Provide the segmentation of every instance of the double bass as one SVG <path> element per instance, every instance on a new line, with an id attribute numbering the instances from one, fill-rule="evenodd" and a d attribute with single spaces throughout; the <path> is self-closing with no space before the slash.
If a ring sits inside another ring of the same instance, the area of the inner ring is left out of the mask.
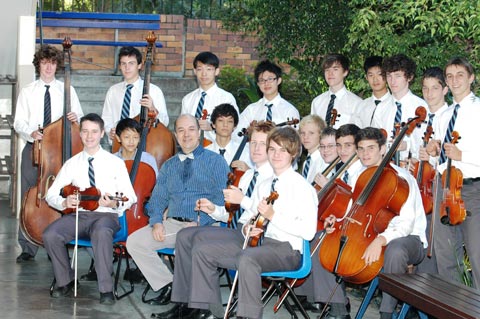
<path id="1" fill-rule="evenodd" d="M 142 106 L 140 114 L 134 118 L 139 121 L 147 131 L 145 151 L 154 156 L 156 160 L 158 169 L 168 159 L 175 154 L 176 146 L 174 137 L 170 130 L 166 127 L 156 118 L 157 114 L 154 112 L 149 111 L 147 107 Z M 153 31 L 150 31 L 146 39 L 148 43 L 147 54 L 147 58 L 145 62 L 145 66 L 143 92 L 142 97 L 149 93 L 151 77 L 151 69 L 153 62 L 153 49 L 155 45 L 156 37 Z M 114 140 L 112 146 L 112 153 L 117 152 L 120 146 L 118 141 Z"/>
<path id="2" fill-rule="evenodd" d="M 361 284 L 369 281 L 375 277 L 383 266 L 383 250 L 379 260 L 369 265 L 361 258 L 365 250 L 376 237 L 386 229 L 391 219 L 399 214 L 401 209 L 409 194 L 408 184 L 403 178 L 399 177 L 395 169 L 390 165 L 390 161 L 405 134 L 409 135 L 419 123 L 423 122 L 426 116 L 426 109 L 420 106 L 416 111 L 416 116 L 405 125 L 393 143 L 391 148 L 377 167 L 369 167 L 360 175 L 356 183 L 352 198 L 353 202 L 348 212 L 341 221 L 337 221 L 335 226 L 336 230 L 325 238 L 320 248 L 320 261 L 324 268 L 344 280 L 352 283 Z"/>
<path id="3" fill-rule="evenodd" d="M 156 178 L 155 171 L 147 164 L 141 161 L 142 153 L 145 151 L 151 153 L 156 159 L 159 169 L 162 163 L 173 155 L 175 151 L 175 146 L 173 136 L 167 128 L 156 119 L 156 114 L 149 111 L 147 107 L 142 106 L 139 121 L 142 127 L 140 139 L 135 156 L 134 160 L 126 160 L 125 162 L 138 202 L 134 204 L 125 212 L 128 226 L 128 235 L 148 224 L 148 217 L 144 210 L 145 203 L 148 202 L 156 182 Z M 145 62 L 145 70 L 143 92 L 142 96 L 148 94 L 150 85 L 151 75 L 151 68 L 153 57 L 153 49 L 155 44 L 156 38 L 153 32 L 150 32 L 146 39 L 148 44 Z"/>
<path id="4" fill-rule="evenodd" d="M 38 171 L 37 184 L 28 190 L 23 200 L 20 217 L 20 226 L 27 239 L 33 243 L 39 245 L 43 245 L 42 234 L 46 227 L 61 216 L 60 212 L 50 207 L 45 200 L 46 193 L 53 182 L 62 165 L 72 156 L 82 151 L 83 147 L 80 137 L 80 131 L 79 124 L 70 122 L 67 118 L 67 114 L 71 112 L 71 97 L 70 93 L 71 77 L 71 51 L 72 42 L 69 37 L 65 37 L 63 42 L 64 66 L 64 104 L 63 117 L 43 128 L 43 137 L 42 141 L 35 144 L 37 148 L 33 150 L 38 160 Z"/>

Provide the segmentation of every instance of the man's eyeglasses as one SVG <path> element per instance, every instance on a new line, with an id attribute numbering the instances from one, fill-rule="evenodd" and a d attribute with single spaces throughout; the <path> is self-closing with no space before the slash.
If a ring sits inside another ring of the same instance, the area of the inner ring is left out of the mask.
<path id="1" fill-rule="evenodd" d="M 336 144 L 330 144 L 326 145 L 321 145 L 319 146 L 320 150 L 332 150 L 330 149 L 336 148 Z"/>
<path id="2" fill-rule="evenodd" d="M 270 83 L 273 83 L 276 79 L 277 81 L 277 77 L 270 77 L 266 79 L 260 79 L 256 82 L 261 85 L 262 85 L 266 83 L 272 84 Z"/>

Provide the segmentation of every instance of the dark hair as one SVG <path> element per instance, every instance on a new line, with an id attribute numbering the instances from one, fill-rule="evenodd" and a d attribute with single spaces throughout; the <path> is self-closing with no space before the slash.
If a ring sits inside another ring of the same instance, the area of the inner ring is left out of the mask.
<path id="1" fill-rule="evenodd" d="M 117 123 L 115 131 L 116 135 L 120 137 L 122 132 L 128 129 L 134 130 L 140 134 L 141 134 L 142 130 L 142 125 L 138 122 L 135 120 L 131 118 L 126 118 L 121 120 Z"/>
<path id="2" fill-rule="evenodd" d="M 472 64 L 466 59 L 462 57 L 454 57 L 448 61 L 445 67 L 445 72 L 446 70 L 446 68 L 453 65 L 457 66 L 461 66 L 465 68 L 467 71 L 469 75 L 475 74 L 474 73 L 474 69 Z"/>
<path id="3" fill-rule="evenodd" d="M 82 126 L 83 122 L 88 121 L 94 122 L 98 124 L 102 132 L 104 129 L 104 122 L 100 115 L 99 115 L 95 113 L 90 113 L 85 115 L 80 119 L 80 129 L 82 129 Z"/>
<path id="4" fill-rule="evenodd" d="M 212 124 L 216 124 L 215 123 L 218 117 L 227 117 L 232 116 L 234 120 L 234 124 L 235 128 L 238 125 L 239 119 L 238 113 L 234 107 L 234 106 L 228 103 L 224 103 L 215 107 L 210 117 L 210 120 Z"/>
<path id="5" fill-rule="evenodd" d="M 47 60 L 57 64 L 57 70 L 63 67 L 63 56 L 62 52 L 58 49 L 52 46 L 48 45 L 42 45 L 36 52 L 34 55 L 34 58 L 32 62 L 35 68 L 35 71 L 38 76 L 40 73 L 40 64 L 42 60 Z"/>
<path id="6" fill-rule="evenodd" d="M 121 58 L 125 56 L 135 56 L 138 64 L 141 64 L 142 62 L 142 55 L 140 51 L 136 48 L 131 46 L 125 46 L 127 47 L 122 47 L 119 51 L 118 57 L 118 61 L 120 61 Z"/>
<path id="7" fill-rule="evenodd" d="M 345 71 L 349 71 L 349 62 L 348 58 L 341 54 L 328 54 L 324 59 L 322 63 L 322 70 L 324 71 L 331 66 L 336 63 L 339 63 Z"/>
<path id="8" fill-rule="evenodd" d="M 440 67 L 430 67 L 432 68 L 427 68 L 424 72 L 422 78 L 422 84 L 424 80 L 428 78 L 434 78 L 438 80 L 442 87 L 443 88 L 447 87 L 443 71 Z"/>
<path id="9" fill-rule="evenodd" d="M 281 78 L 282 76 L 282 68 L 276 64 L 268 60 L 263 60 L 257 64 L 254 70 L 254 73 L 255 81 L 258 82 L 259 76 L 263 73 L 267 71 L 275 74 L 277 78 Z"/>
<path id="10" fill-rule="evenodd" d="M 216 68 L 218 68 L 220 63 L 218 57 L 214 54 L 211 52 L 206 51 L 208 52 L 202 52 L 200 53 L 194 58 L 193 63 L 194 68 L 196 68 L 197 67 L 197 63 L 200 62 L 207 65 L 211 65 L 215 67 Z"/>
<path id="11" fill-rule="evenodd" d="M 296 130 L 289 126 L 284 126 L 286 127 L 277 128 L 271 131 L 267 139 L 267 149 L 269 148 L 271 140 L 277 144 L 286 149 L 288 153 L 292 156 L 292 164 L 297 158 L 301 153 L 301 143 L 299 135 Z"/>
<path id="12" fill-rule="evenodd" d="M 370 56 L 366 58 L 364 64 L 364 69 L 365 73 L 368 73 L 369 68 L 378 67 L 382 70 L 382 74 L 384 77 L 384 72 L 382 67 L 383 57 L 379 56 Z"/>
<path id="13" fill-rule="evenodd" d="M 329 126 L 325 128 L 321 133 L 320 139 L 324 138 L 328 136 L 336 136 L 336 129 L 330 126 Z"/>
<path id="14" fill-rule="evenodd" d="M 355 137 L 355 143 L 358 148 L 358 142 L 365 140 L 375 140 L 379 146 L 380 147 L 386 144 L 386 138 L 385 136 L 380 129 L 372 127 L 365 127 L 367 128 L 360 129 L 357 133 Z"/>
<path id="15" fill-rule="evenodd" d="M 391 57 L 384 59 L 383 64 L 383 68 L 385 73 L 389 73 L 399 71 L 403 71 L 407 80 L 412 79 L 408 82 L 412 83 L 415 77 L 416 69 L 416 63 L 405 55 L 403 54 L 398 54 Z"/>
<path id="16" fill-rule="evenodd" d="M 355 136 L 358 132 L 360 129 L 357 125 L 353 124 L 345 124 L 341 126 L 336 130 L 335 137 L 337 139 L 341 137 L 349 136 L 351 135 L 355 137 Z"/>

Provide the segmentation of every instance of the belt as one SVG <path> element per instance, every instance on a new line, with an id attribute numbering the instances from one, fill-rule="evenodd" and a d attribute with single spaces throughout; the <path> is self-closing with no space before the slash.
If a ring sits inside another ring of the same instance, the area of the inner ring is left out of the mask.
<path id="1" fill-rule="evenodd" d="M 463 179 L 463 184 L 466 185 L 471 185 L 476 182 L 480 181 L 480 177 L 476 177 L 478 178 L 467 178 Z"/>
<path id="2" fill-rule="evenodd" d="M 180 217 L 170 217 L 170 218 L 180 222 L 192 222 L 192 220 L 186 218 Z"/>

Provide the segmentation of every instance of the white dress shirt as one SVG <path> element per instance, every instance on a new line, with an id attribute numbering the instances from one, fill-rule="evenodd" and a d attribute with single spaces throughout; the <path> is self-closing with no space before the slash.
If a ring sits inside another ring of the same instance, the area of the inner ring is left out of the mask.
<path id="1" fill-rule="evenodd" d="M 223 148 L 218 145 L 216 139 L 209 145 L 204 149 L 210 150 L 220 155 L 220 149 L 225 149 L 225 152 L 223 156 L 229 166 L 230 166 L 235 155 L 240 145 L 240 142 L 235 140 L 231 139 L 229 143 Z M 244 161 L 249 167 L 253 167 L 253 164 L 250 159 L 248 143 L 247 143 L 244 148 L 240 156 L 239 160 Z"/>
<path id="2" fill-rule="evenodd" d="M 111 86 L 107 92 L 102 113 L 102 118 L 105 122 L 105 130 L 107 133 L 116 126 L 117 122 L 120 120 L 122 111 L 124 96 L 127 89 L 127 84 L 125 81 Z M 168 126 L 169 122 L 169 118 L 163 93 L 159 87 L 151 83 L 150 82 L 149 94 L 153 101 L 154 106 L 158 112 L 157 118 L 163 125 Z M 128 117 L 133 118 L 140 114 L 141 108 L 140 101 L 142 98 L 144 80 L 139 77 L 133 84 L 131 91 L 130 113 Z"/>
<path id="3" fill-rule="evenodd" d="M 309 154 L 311 158 L 309 171 L 308 172 L 306 180 L 311 184 L 315 181 L 314 180 L 315 176 L 319 173 L 321 174 L 324 169 L 328 166 L 324 161 L 320 154 L 319 148 L 313 152 L 313 153 Z M 306 159 L 303 163 L 302 168 L 302 174 L 306 163 Z"/>
<path id="4" fill-rule="evenodd" d="M 40 79 L 29 84 L 21 90 L 17 100 L 16 110 L 14 124 L 15 131 L 24 139 L 28 142 L 32 142 L 35 140 L 29 135 L 34 131 L 38 130 L 39 126 L 43 128 L 44 106 L 44 97 L 46 89 L 44 85 L 50 85 L 49 89 L 51 101 L 51 121 L 54 122 L 63 116 L 64 112 L 64 83 L 55 79 L 55 80 L 47 84 Z M 71 104 L 71 111 L 75 113 L 79 119 L 83 116 L 83 112 L 78 97 L 74 88 L 70 86 Z"/>
<path id="5" fill-rule="evenodd" d="M 94 170 L 96 188 L 100 190 L 102 195 L 108 193 L 113 196 L 118 192 L 129 199 L 125 202 L 121 203 L 117 209 L 99 206 L 95 212 L 116 213 L 120 215 L 133 204 L 137 201 L 136 195 L 129 178 L 129 175 L 123 160 L 116 156 L 100 148 L 93 156 L 83 151 L 77 154 L 65 162 L 48 191 L 46 195 L 46 200 L 49 205 L 60 211 L 64 210 L 62 203 L 65 199 L 60 194 L 61 189 L 65 186 L 72 184 L 83 190 L 91 186 L 88 173 L 89 167 L 88 157 L 95 157 L 92 163 Z"/>
<path id="6" fill-rule="evenodd" d="M 310 240 L 315 236 L 317 225 L 317 216 L 318 202 L 317 195 L 314 188 L 299 174 L 290 167 L 279 176 L 273 176 L 265 180 L 259 184 L 254 193 L 252 199 L 253 201 L 252 208 L 245 211 L 239 220 L 240 223 L 245 225 L 250 219 L 258 214 L 256 208 L 262 199 L 269 196 L 273 179 L 278 177 L 275 188 L 279 195 L 278 199 L 274 202 L 273 206 L 274 214 L 266 229 L 265 236 L 280 241 L 288 241 L 294 250 L 297 250 L 303 253 L 303 239 Z"/>
<path id="7" fill-rule="evenodd" d="M 372 127 L 384 129 L 388 132 L 391 128 L 387 129 L 386 123 L 388 122 L 390 118 L 395 116 L 396 108 L 394 108 L 394 104 L 392 102 L 393 96 L 388 92 L 382 96 L 383 97 L 378 98 L 373 95 L 368 98 L 363 100 L 359 105 L 357 109 L 357 113 L 355 115 L 354 123 L 361 128 Z M 380 101 L 378 105 L 374 102 L 377 100 Z"/>
<path id="8" fill-rule="evenodd" d="M 245 109 L 241 114 L 240 117 L 236 132 L 240 132 L 244 128 L 248 128 L 253 120 L 259 121 L 266 120 L 266 117 L 268 109 L 265 105 L 270 104 L 274 104 L 271 108 L 272 112 L 272 120 L 275 124 L 279 124 L 293 119 L 300 119 L 299 113 L 296 107 L 286 100 L 282 98 L 279 93 L 275 98 L 270 101 L 264 97 L 256 102 L 249 105 Z"/>
<path id="9" fill-rule="evenodd" d="M 392 116 L 390 118 L 386 123 L 388 129 L 387 132 L 389 137 L 393 135 L 393 130 L 394 126 L 395 116 L 397 109 L 395 102 L 399 102 L 403 105 L 401 106 L 402 112 L 402 119 L 401 121 L 406 123 L 411 118 L 415 117 L 415 111 L 419 106 L 423 106 L 427 111 L 428 109 L 427 103 L 419 97 L 415 95 L 409 90 L 407 94 L 399 100 L 393 97 L 393 107 L 394 111 Z M 410 136 L 406 136 L 404 140 L 407 144 L 407 149 L 400 152 L 400 159 L 404 160 L 408 158 L 409 152 L 411 152 L 413 158 L 418 158 L 419 147 L 423 144 L 423 139 L 422 139 L 424 131 L 419 128 L 415 128 Z"/>
<path id="10" fill-rule="evenodd" d="M 209 119 L 215 107 L 221 104 L 227 103 L 232 105 L 236 110 L 239 114 L 239 110 L 234 96 L 230 93 L 218 87 L 216 83 L 213 86 L 206 91 L 205 90 L 206 94 L 203 109 L 207 110 L 208 114 L 207 119 Z M 190 114 L 195 116 L 196 112 L 203 90 L 199 88 L 185 95 L 182 100 L 182 105 L 181 114 Z M 205 131 L 204 137 L 211 141 L 215 141 L 215 133 L 212 129 L 212 131 Z"/>
<path id="11" fill-rule="evenodd" d="M 354 114 L 356 114 L 358 107 L 362 100 L 362 99 L 353 93 L 347 90 L 345 86 L 341 89 L 335 93 L 329 90 L 316 97 L 312 102 L 311 107 L 311 114 L 316 114 L 325 119 L 327 114 L 328 106 L 332 94 L 336 95 L 333 108 L 337 110 L 338 114 L 337 121 L 333 127 L 337 129 L 344 124 L 353 123 L 354 119 Z"/>
<path id="12" fill-rule="evenodd" d="M 460 136 L 457 146 L 462 153 L 462 161 L 452 160 L 452 165 L 461 170 L 464 178 L 475 178 L 480 177 L 480 149 L 478 141 L 478 133 L 475 128 L 480 117 L 480 98 L 471 93 L 461 101 L 454 101 L 441 116 L 438 122 L 435 122 L 434 130 L 435 138 L 443 143 L 446 132 L 456 104 L 460 104 L 457 115 L 454 130 L 458 132 Z M 442 172 L 446 169 L 447 161 L 438 167 L 438 171 Z"/>
<path id="13" fill-rule="evenodd" d="M 156 160 L 154 156 L 149 153 L 144 151 L 142 153 L 140 161 L 150 166 L 153 170 L 156 178 L 158 175 L 158 168 Z M 125 161 L 126 160 L 122 155 L 122 149 L 120 148 L 118 152 L 117 152 L 113 154 Z M 135 156 L 134 154 L 134 160 L 135 158 L 136 154 Z"/>

